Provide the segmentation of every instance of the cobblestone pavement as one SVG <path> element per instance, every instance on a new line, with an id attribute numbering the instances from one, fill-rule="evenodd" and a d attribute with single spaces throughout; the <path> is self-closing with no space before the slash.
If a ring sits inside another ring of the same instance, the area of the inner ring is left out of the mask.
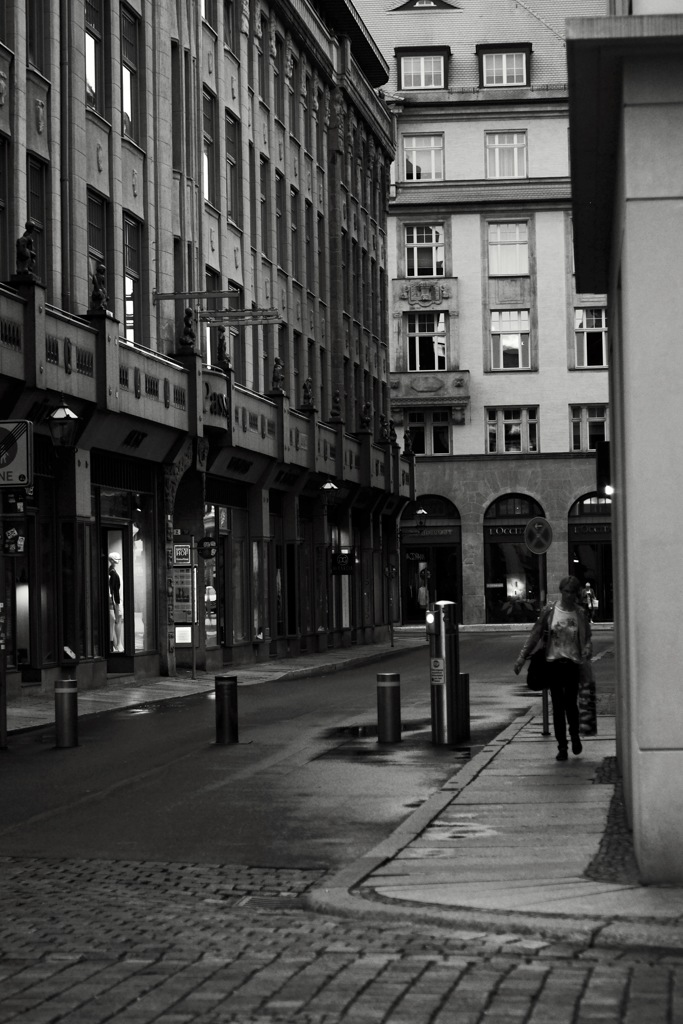
<path id="1" fill-rule="evenodd" d="M 322 878 L 319 872 L 209 865 L 6 858 L 0 860 L 3 881 L 0 899 L 0 1021 L 24 1024 L 300 1024 L 651 1024 L 683 1023 L 683 956 L 651 951 L 593 949 L 546 941 L 533 936 L 467 930 L 457 926 L 457 916 L 444 917 L 443 926 L 374 918 L 371 904 L 358 919 L 342 919 L 304 909 L 304 893 Z"/>

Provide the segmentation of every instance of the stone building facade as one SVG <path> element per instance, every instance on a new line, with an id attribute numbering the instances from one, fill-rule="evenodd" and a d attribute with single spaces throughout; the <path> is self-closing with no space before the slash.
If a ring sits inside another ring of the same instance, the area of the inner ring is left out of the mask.
<path id="1" fill-rule="evenodd" d="M 501 624 L 534 620 L 543 601 L 569 570 L 593 585 L 599 599 L 598 619 L 612 619 L 610 503 L 596 494 L 595 452 L 611 433 L 608 388 L 609 341 L 605 294 L 579 291 L 574 277 L 568 143 L 568 98 L 564 27 L 568 14 L 603 14 L 608 6 L 601 0 L 566 3 L 469 0 L 359 0 L 357 6 L 391 69 L 385 95 L 394 116 L 396 147 L 389 212 L 389 262 L 391 317 L 391 413 L 399 439 L 407 437 L 416 459 L 416 501 L 401 517 L 402 612 L 405 621 L 419 621 L 425 598 L 457 600 L 463 622 Z M 525 530 L 535 520 L 531 547 Z"/>
<path id="2" fill-rule="evenodd" d="M 192 4 L 110 0 L 23 2 L 7 0 L 0 13 L 0 419 L 23 433 L 30 463 L 19 468 L 23 439 L 4 443 L 14 468 L 1 473 L 4 535 L 3 580 L 9 689 L 44 686 L 66 669 L 84 686 L 104 685 L 109 675 L 171 674 L 179 666 L 220 670 L 225 665 L 374 640 L 388 632 L 397 515 L 413 494 L 413 459 L 404 457 L 390 428 L 387 316 L 387 180 L 393 149 L 390 114 L 377 93 L 389 70 L 350 2 L 206 0 Z"/>

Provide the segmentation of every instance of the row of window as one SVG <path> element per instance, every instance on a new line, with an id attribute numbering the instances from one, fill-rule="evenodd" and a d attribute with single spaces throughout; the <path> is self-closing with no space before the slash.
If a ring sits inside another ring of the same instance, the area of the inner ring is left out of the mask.
<path id="1" fill-rule="evenodd" d="M 485 450 L 489 454 L 539 453 L 540 449 L 539 434 L 539 410 L 537 406 L 524 407 L 495 407 L 486 409 L 486 431 Z M 451 415 L 448 409 L 410 410 L 406 413 L 412 448 L 416 455 L 450 455 Z M 608 405 L 572 405 L 569 409 L 569 450 L 573 452 L 596 451 L 598 443 L 608 440 Z"/>
<path id="2" fill-rule="evenodd" d="M 529 274 L 529 250 L 528 223 L 524 221 L 489 223 L 488 231 L 489 276 L 524 276 Z M 405 225 L 405 259 L 406 277 L 430 277 L 445 276 L 445 238 L 443 225 Z"/>
<path id="3" fill-rule="evenodd" d="M 492 370 L 526 370 L 532 368 L 530 313 L 529 309 L 502 309 L 490 311 L 490 362 Z M 433 371 L 446 369 L 446 314 L 442 312 L 407 313 L 408 371 Z M 575 368 L 606 368 L 608 359 L 607 312 L 604 306 L 574 309 Z"/>
<path id="4" fill-rule="evenodd" d="M 530 62 L 531 46 L 525 45 L 518 48 L 490 48 L 482 46 L 477 47 L 480 88 L 504 88 L 528 86 L 530 81 Z M 401 91 L 421 91 L 447 88 L 450 52 L 447 47 L 427 51 L 397 50 L 398 86 Z"/>
<path id="5" fill-rule="evenodd" d="M 484 158 L 486 179 L 526 178 L 528 174 L 528 134 L 526 130 L 516 131 L 485 131 L 484 136 Z M 402 136 L 403 168 L 403 180 L 408 181 L 444 180 L 445 154 L 444 134 L 440 133 L 431 134 L 412 134 Z"/>

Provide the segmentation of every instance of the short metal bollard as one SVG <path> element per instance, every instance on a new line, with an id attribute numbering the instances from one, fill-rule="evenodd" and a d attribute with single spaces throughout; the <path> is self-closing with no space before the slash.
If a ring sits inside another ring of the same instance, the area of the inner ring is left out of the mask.
<path id="1" fill-rule="evenodd" d="M 546 687 L 542 692 L 542 735 L 546 736 L 550 736 L 549 719 L 549 692 Z"/>
<path id="2" fill-rule="evenodd" d="M 216 744 L 223 745 L 238 743 L 238 715 L 237 692 L 237 676 L 215 676 Z"/>
<path id="3" fill-rule="evenodd" d="M 401 741 L 400 683 L 400 673 L 379 673 L 377 677 L 378 738 L 378 743 L 396 743 Z"/>
<path id="4" fill-rule="evenodd" d="M 56 738 L 55 744 L 57 748 L 70 748 L 78 745 L 77 681 L 73 678 L 56 681 L 54 690 L 55 700 L 55 716 Z"/>

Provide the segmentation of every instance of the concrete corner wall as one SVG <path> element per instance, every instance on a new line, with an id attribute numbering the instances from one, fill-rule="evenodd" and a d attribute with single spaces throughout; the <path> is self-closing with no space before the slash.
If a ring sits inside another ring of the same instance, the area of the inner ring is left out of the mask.
<path id="1" fill-rule="evenodd" d="M 624 195 L 617 200 L 611 289 L 616 335 L 611 370 L 617 428 L 614 436 L 616 564 L 618 615 L 618 668 L 623 689 L 618 720 L 620 754 L 627 783 L 628 802 L 639 866 L 645 882 L 683 882 L 683 656 L 683 630 L 676 624 L 681 600 L 683 461 L 678 448 L 683 431 L 683 345 L 680 332 L 683 321 L 683 175 L 683 69 L 679 60 L 662 56 L 625 60 L 620 161 Z"/>

